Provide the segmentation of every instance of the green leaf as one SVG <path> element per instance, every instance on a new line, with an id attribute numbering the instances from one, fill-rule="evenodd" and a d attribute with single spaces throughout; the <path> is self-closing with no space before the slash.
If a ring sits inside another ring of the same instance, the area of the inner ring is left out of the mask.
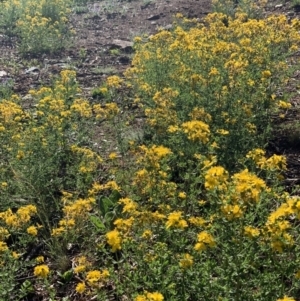
<path id="1" fill-rule="evenodd" d="M 90 215 L 90 220 L 95 227 L 99 230 L 105 230 L 106 228 L 104 224 L 102 222 L 98 217 L 92 215 L 91 217 Z"/>

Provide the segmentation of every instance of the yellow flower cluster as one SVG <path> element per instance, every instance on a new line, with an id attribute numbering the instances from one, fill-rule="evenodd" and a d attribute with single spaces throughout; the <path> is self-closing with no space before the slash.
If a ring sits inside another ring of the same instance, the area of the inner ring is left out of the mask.
<path id="1" fill-rule="evenodd" d="M 7 31 L 11 30 L 12 32 L 7 32 L 10 34 L 17 34 L 21 39 L 19 50 L 23 53 L 37 53 L 59 49 L 63 47 L 66 37 L 65 33 L 68 32 L 67 26 L 68 16 L 71 11 L 70 9 L 71 3 L 70 1 L 55 0 L 52 1 L 42 0 L 38 2 L 30 0 L 18 1 L 20 0 L 9 0 L 0 3 L 0 10 L 4 17 L 3 23 L 4 27 Z M 17 27 L 14 31 L 10 27 Z"/>
<path id="2" fill-rule="evenodd" d="M 197 242 L 194 248 L 197 251 L 203 251 L 207 249 L 208 248 L 213 248 L 217 245 L 216 244 L 215 240 L 211 234 L 206 231 L 203 231 L 199 233 L 197 237 Z"/>
<path id="3" fill-rule="evenodd" d="M 85 220 L 88 218 L 88 214 L 92 209 L 96 201 L 94 197 L 90 197 L 86 199 L 79 199 L 64 204 L 63 210 L 62 210 L 64 214 L 64 218 L 59 221 L 59 227 L 55 228 L 52 229 L 52 236 L 58 236 L 62 234 L 75 227 L 75 225 L 80 224 Z"/>
<path id="4" fill-rule="evenodd" d="M 35 276 L 39 278 L 47 278 L 48 275 L 50 271 L 48 266 L 46 265 L 39 265 L 34 268 L 34 276 Z"/>
<path id="5" fill-rule="evenodd" d="M 163 295 L 161 293 L 157 292 L 149 293 L 151 292 L 146 292 L 142 295 L 138 295 L 134 300 L 135 301 L 163 301 L 164 299 Z"/>

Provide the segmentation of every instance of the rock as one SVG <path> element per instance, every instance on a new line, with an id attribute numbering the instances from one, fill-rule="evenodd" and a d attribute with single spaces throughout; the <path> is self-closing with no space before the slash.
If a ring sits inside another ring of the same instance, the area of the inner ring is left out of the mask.
<path id="1" fill-rule="evenodd" d="M 29 69 L 25 70 L 25 74 L 27 74 L 31 73 L 36 74 L 38 71 L 39 73 L 39 68 L 37 67 L 30 67 L 32 68 L 27 68 Z"/>
<path id="2" fill-rule="evenodd" d="M 23 101 L 28 101 L 33 99 L 33 96 L 30 94 L 28 94 L 23 97 L 22 98 Z"/>
<path id="3" fill-rule="evenodd" d="M 124 65 L 126 65 L 130 63 L 130 58 L 126 56 L 122 56 L 119 58 L 119 62 Z"/>
<path id="4" fill-rule="evenodd" d="M 156 25 L 157 24 L 154 20 L 153 22 L 152 20 L 151 25 Z"/>
<path id="5" fill-rule="evenodd" d="M 5 71 L 0 71 L 0 77 L 4 77 L 8 75 L 9 74 Z"/>
<path id="6" fill-rule="evenodd" d="M 150 21 L 154 20 L 158 20 L 160 17 L 160 15 L 153 15 L 149 17 L 146 19 Z"/>
<path id="7" fill-rule="evenodd" d="M 173 26 L 172 24 L 169 24 L 165 26 L 162 28 L 165 30 L 170 30 L 174 27 Z"/>
<path id="8" fill-rule="evenodd" d="M 126 52 L 132 52 L 133 50 L 133 42 L 123 40 L 115 39 L 114 39 L 110 45 L 110 48 L 117 48 L 122 50 Z"/>

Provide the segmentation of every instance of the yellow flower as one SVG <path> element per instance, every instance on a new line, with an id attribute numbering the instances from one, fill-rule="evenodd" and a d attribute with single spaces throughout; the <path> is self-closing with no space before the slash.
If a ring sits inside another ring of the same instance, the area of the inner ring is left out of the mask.
<path id="1" fill-rule="evenodd" d="M 121 249 L 121 239 L 119 231 L 115 230 L 114 230 L 112 231 L 111 231 L 106 234 L 107 242 L 111 247 L 112 248 L 112 252 L 116 252 L 116 251 Z"/>
<path id="2" fill-rule="evenodd" d="M 8 246 L 7 246 L 6 242 L 0 241 L 0 252 L 3 252 L 8 250 Z"/>
<path id="3" fill-rule="evenodd" d="M 264 70 L 266 71 L 262 71 L 262 76 L 263 78 L 267 78 L 271 77 L 271 72 L 268 70 Z"/>
<path id="4" fill-rule="evenodd" d="M 44 257 L 43 256 L 39 256 L 35 259 L 37 263 L 43 263 L 44 261 Z"/>
<path id="5" fill-rule="evenodd" d="M 203 231 L 199 233 L 197 237 L 197 242 L 194 248 L 197 251 L 201 251 L 205 250 L 209 247 L 211 248 L 215 247 L 216 244 L 214 239 L 213 236 L 206 231 Z"/>
<path id="6" fill-rule="evenodd" d="M 33 236 L 37 236 L 38 231 L 37 228 L 38 227 L 32 226 L 31 226 L 27 228 L 27 233 Z"/>
<path id="7" fill-rule="evenodd" d="M 178 197 L 182 199 L 186 199 L 186 193 L 184 192 L 180 192 L 178 195 Z"/>
<path id="8" fill-rule="evenodd" d="M 148 292 L 146 295 L 149 301 L 163 301 L 164 299 L 163 295 L 160 293 L 156 292 L 150 293 Z"/>
<path id="9" fill-rule="evenodd" d="M 179 264 L 181 268 L 185 269 L 190 268 L 193 264 L 193 256 L 192 256 L 188 254 L 184 254 L 183 258 L 180 260 Z"/>
<path id="10" fill-rule="evenodd" d="M 222 207 L 221 209 L 227 219 L 230 220 L 234 219 L 239 218 L 243 215 L 243 211 L 239 205 L 232 205 L 228 204 L 223 206 Z"/>
<path id="11" fill-rule="evenodd" d="M 81 294 L 86 290 L 86 286 L 84 282 L 80 282 L 82 283 L 78 283 L 75 289 L 77 293 Z"/>
<path id="12" fill-rule="evenodd" d="M 189 121 L 182 124 L 182 127 L 185 134 L 187 134 L 188 139 L 192 141 L 200 141 L 203 143 L 207 143 L 209 140 L 209 133 L 210 135 L 209 125 L 201 121 L 195 120 L 191 121 Z"/>
<path id="13" fill-rule="evenodd" d="M 193 225 L 198 226 L 203 226 L 201 227 L 205 226 L 206 222 L 204 218 L 200 217 L 191 217 L 187 220 Z"/>
<path id="14" fill-rule="evenodd" d="M 111 76 L 107 78 L 107 86 L 110 87 L 118 88 L 122 85 L 120 84 L 124 81 L 118 76 L 114 76 L 116 75 L 112 76 Z"/>
<path id="15" fill-rule="evenodd" d="M 291 104 L 287 102 L 280 100 L 277 105 L 278 105 L 278 107 L 283 109 L 287 109 L 291 107 Z"/>
<path id="16" fill-rule="evenodd" d="M 92 285 L 99 281 L 104 280 L 110 275 L 108 270 L 104 269 L 102 272 L 98 270 L 89 271 L 86 276 L 86 279 L 90 285 Z"/>
<path id="17" fill-rule="evenodd" d="M 82 264 L 80 265 L 79 265 L 74 268 L 74 272 L 77 274 L 84 272 L 86 270 L 86 266 Z"/>
<path id="18" fill-rule="evenodd" d="M 244 230 L 245 235 L 251 238 L 252 238 L 256 237 L 260 235 L 260 230 L 256 228 L 250 226 L 246 226 L 245 225 Z"/>
<path id="19" fill-rule="evenodd" d="M 182 229 L 188 227 L 188 226 L 187 222 L 183 219 L 182 218 L 182 212 L 180 211 L 176 211 L 169 214 L 168 219 L 166 223 L 166 227 L 167 229 L 171 227 L 178 228 Z"/>
<path id="20" fill-rule="evenodd" d="M 89 271 L 86 276 L 86 280 L 91 284 L 93 284 L 101 279 L 101 272 L 98 270 L 92 270 L 94 271 Z"/>
<path id="21" fill-rule="evenodd" d="M 283 296 L 285 297 L 281 299 L 277 299 L 277 301 L 297 301 L 295 299 L 287 296 Z"/>
<path id="22" fill-rule="evenodd" d="M 222 129 L 218 129 L 216 132 L 219 134 L 224 135 L 228 135 L 229 133 L 229 131 Z"/>
<path id="23" fill-rule="evenodd" d="M 5 228 L 4 227 L 0 227 L 0 240 L 4 240 L 10 236 L 10 235 L 9 231 Z"/>
<path id="24" fill-rule="evenodd" d="M 48 276 L 49 272 L 49 267 L 46 265 L 39 265 L 34 268 L 34 276 L 38 277 L 39 278 L 46 278 Z"/>
<path id="25" fill-rule="evenodd" d="M 22 254 L 18 253 L 14 251 L 13 250 L 12 255 L 14 259 L 19 259 Z"/>
<path id="26" fill-rule="evenodd" d="M 151 238 L 153 234 L 151 230 L 145 230 L 142 235 L 141 237 L 146 239 L 150 239 Z"/>
<path id="27" fill-rule="evenodd" d="M 123 204 L 124 207 L 123 208 L 122 213 L 127 213 L 125 212 L 132 213 L 136 212 L 137 206 L 138 206 L 136 202 L 133 201 L 129 198 L 121 198 L 118 202 L 118 203 Z"/>
<path id="28" fill-rule="evenodd" d="M 109 154 L 109 159 L 113 160 L 117 158 L 117 153 L 113 152 Z"/>
<path id="29" fill-rule="evenodd" d="M 206 189 L 211 190 L 216 188 L 220 188 L 225 184 L 226 184 L 228 177 L 228 172 L 221 166 L 214 166 L 207 170 L 205 177 L 205 187 Z"/>
<path id="30" fill-rule="evenodd" d="M 149 293 L 151 292 L 145 292 L 144 295 L 139 295 L 133 300 L 136 301 L 163 301 L 164 299 L 163 295 L 161 293 L 157 292 Z"/>

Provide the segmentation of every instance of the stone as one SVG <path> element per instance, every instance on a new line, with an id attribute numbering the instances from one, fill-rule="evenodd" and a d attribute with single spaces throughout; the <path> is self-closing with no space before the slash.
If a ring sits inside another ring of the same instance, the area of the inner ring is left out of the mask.
<path id="1" fill-rule="evenodd" d="M 123 40 L 115 39 L 114 39 L 110 45 L 111 48 L 117 48 L 122 50 L 126 52 L 132 52 L 133 50 L 133 42 Z"/>
<path id="2" fill-rule="evenodd" d="M 149 17 L 146 19 L 150 21 L 157 20 L 160 18 L 160 15 L 153 15 Z"/>
<path id="3" fill-rule="evenodd" d="M 0 77 L 4 77 L 8 75 L 6 71 L 0 71 Z"/>
<path id="4" fill-rule="evenodd" d="M 25 69 L 25 74 L 34 73 L 35 75 L 38 71 L 39 73 L 39 68 L 37 67 L 32 67 L 28 68 L 26 71 Z"/>

